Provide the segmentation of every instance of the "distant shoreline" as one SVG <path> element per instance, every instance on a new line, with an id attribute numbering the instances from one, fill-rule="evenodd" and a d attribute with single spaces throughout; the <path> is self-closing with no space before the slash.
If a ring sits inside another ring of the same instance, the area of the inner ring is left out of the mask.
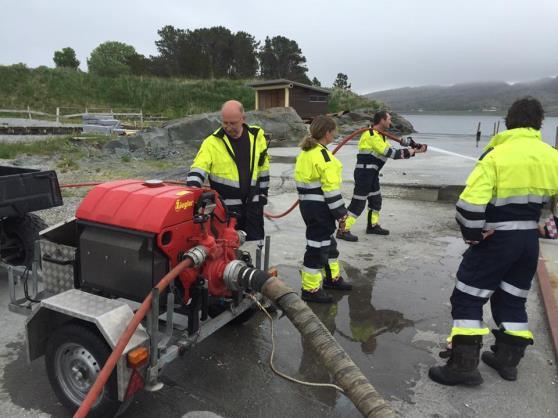
<path id="1" fill-rule="evenodd" d="M 506 114 L 506 112 L 498 111 L 490 111 L 486 112 L 478 111 L 461 111 L 457 110 L 439 111 L 406 111 L 393 109 L 393 112 L 403 115 L 437 115 L 444 116 L 442 115 L 453 116 L 497 116 L 504 117 Z M 558 112 L 549 112 L 544 115 L 552 118 L 558 116 Z"/>

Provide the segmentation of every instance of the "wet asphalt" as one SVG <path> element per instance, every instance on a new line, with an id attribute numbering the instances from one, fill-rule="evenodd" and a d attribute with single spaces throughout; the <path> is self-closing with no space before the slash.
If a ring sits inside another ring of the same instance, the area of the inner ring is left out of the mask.
<path id="1" fill-rule="evenodd" d="M 360 217 L 353 231 L 361 238 L 358 243 L 339 242 L 344 275 L 355 286 L 351 292 L 334 292 L 334 304 L 310 306 L 380 393 L 405 417 L 452 417 L 465 416 L 518 417 L 523 416 L 552 417 L 557 415 L 558 406 L 556 366 L 536 285 L 529 298 L 529 315 L 536 342 L 522 362 L 519 382 L 504 382 L 488 366 L 479 366 L 486 382 L 478 388 L 447 388 L 431 383 L 426 375 L 428 367 L 440 362 L 437 355 L 450 328 L 450 311 L 449 300 L 461 254 L 466 248 L 455 225 L 453 204 L 385 199 L 381 225 L 391 230 L 391 235 L 384 237 L 364 235 L 365 219 Z M 257 313 L 244 324 L 227 326 L 198 345 L 167 367 L 163 375 L 164 388 L 156 393 L 140 392 L 123 417 L 180 417 L 191 411 L 209 411 L 225 417 L 358 417 L 359 413 L 345 396 L 332 389 L 306 387 L 282 379 L 271 371 L 268 363 L 271 346 L 269 322 L 263 314 Z M 50 388 L 42 359 L 27 365 L 23 344 L 24 318 L 7 311 L 7 280 L 2 276 L 0 286 L 0 416 L 23 417 L 49 416 L 62 417 L 70 416 L 59 403 Z M 287 318 L 275 315 L 276 367 L 295 378 L 315 382 L 331 382 L 331 378 Z M 300 288 L 299 270 L 305 245 L 304 226 L 296 209 L 289 217 L 266 223 L 266 231 L 272 238 L 271 264 L 278 266 L 279 276 L 296 289 Z M 268 210 L 277 213 L 287 207 L 296 196 L 275 187 Z M 344 193 L 350 193 L 351 185 L 345 185 Z M 484 319 L 491 325 L 489 311 Z"/>

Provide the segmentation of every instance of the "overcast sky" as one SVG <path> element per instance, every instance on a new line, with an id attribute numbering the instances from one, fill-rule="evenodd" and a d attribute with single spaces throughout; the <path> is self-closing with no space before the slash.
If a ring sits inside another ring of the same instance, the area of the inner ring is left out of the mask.
<path id="1" fill-rule="evenodd" d="M 133 45 L 137 51 L 146 55 L 156 54 L 157 30 L 166 25 L 187 29 L 223 25 L 235 32 L 241 30 L 251 33 L 260 41 L 269 36 L 282 35 L 297 41 L 307 59 L 309 78 L 315 76 L 326 86 L 330 86 L 338 72 L 346 72 L 355 92 L 366 93 L 383 89 L 430 84 L 451 84 L 474 81 L 526 81 L 558 74 L 558 0 L 348 0 L 331 2 L 312 0 L 307 1 L 219 0 L 192 1 L 182 0 L 98 0 L 94 1 L 62 0 L 0 0 L 0 64 L 25 63 L 32 67 L 42 65 L 53 66 L 53 51 L 68 46 L 74 48 L 85 71 L 87 57 L 96 46 L 107 40 L 121 41 Z"/>

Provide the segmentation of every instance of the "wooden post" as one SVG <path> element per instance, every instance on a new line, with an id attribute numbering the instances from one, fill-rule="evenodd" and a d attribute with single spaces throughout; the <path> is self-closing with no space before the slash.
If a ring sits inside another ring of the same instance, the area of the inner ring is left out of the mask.
<path id="1" fill-rule="evenodd" d="M 476 134 L 476 145 L 477 149 L 480 141 L 481 135 L 480 126 L 481 128 L 481 122 L 479 121 Z"/>
<path id="2" fill-rule="evenodd" d="M 496 134 L 499 132 L 500 122 L 499 120 L 497 123 Z"/>
<path id="3" fill-rule="evenodd" d="M 59 123 L 60 121 L 60 109 L 58 106 L 56 109 L 56 122 Z"/>
<path id="4" fill-rule="evenodd" d="M 31 115 L 30 106 L 27 106 L 28 116 L 28 117 L 31 121 L 32 118 Z"/>
<path id="5" fill-rule="evenodd" d="M 492 136 L 494 136 L 496 133 L 496 122 L 494 122 L 493 128 L 493 132 Z"/>
<path id="6" fill-rule="evenodd" d="M 144 125 L 143 112 L 141 108 L 140 109 L 140 126 L 143 130 Z"/>

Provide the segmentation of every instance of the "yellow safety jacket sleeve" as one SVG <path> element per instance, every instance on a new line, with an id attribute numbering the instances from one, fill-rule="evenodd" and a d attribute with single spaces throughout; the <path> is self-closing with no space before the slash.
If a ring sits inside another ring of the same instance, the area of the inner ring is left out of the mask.
<path id="1" fill-rule="evenodd" d="M 319 145 L 321 148 L 322 159 L 318 158 L 318 162 L 316 167 L 319 174 L 322 186 L 321 187 L 328 207 L 333 216 L 337 219 L 341 218 L 347 214 L 347 210 L 344 204 L 344 201 L 340 189 L 342 181 L 342 173 L 343 165 L 326 147 Z"/>
<path id="2" fill-rule="evenodd" d="M 482 233 L 486 220 L 486 207 L 493 197 L 493 192 L 496 181 L 496 177 L 494 167 L 488 162 L 480 159 L 466 181 L 466 186 L 459 199 L 456 205 L 456 220 L 460 227 L 464 240 L 479 241 L 483 239 Z"/>
<path id="3" fill-rule="evenodd" d="M 391 147 L 384 137 L 376 131 L 370 129 L 362 134 L 359 143 L 359 152 L 364 152 L 368 151 L 380 158 L 405 159 L 411 158 L 411 154 L 408 149 L 404 148 L 398 149 Z"/>
<path id="4" fill-rule="evenodd" d="M 262 150 L 258 158 L 257 167 L 256 165 L 257 173 L 257 177 L 261 194 L 267 196 L 268 194 L 270 179 L 270 175 L 269 171 L 270 167 L 270 157 L 268 153 L 268 148 L 266 139 L 264 134 L 264 130 L 256 126 L 252 126 L 252 128 L 259 128 L 256 138 L 258 145 L 257 149 Z"/>

